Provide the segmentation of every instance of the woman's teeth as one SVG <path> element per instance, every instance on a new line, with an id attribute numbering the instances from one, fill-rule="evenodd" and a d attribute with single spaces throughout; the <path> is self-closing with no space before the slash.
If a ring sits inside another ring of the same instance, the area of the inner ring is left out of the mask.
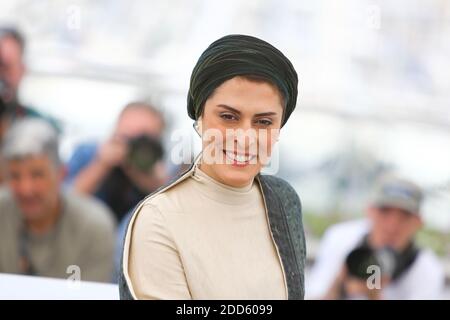
<path id="1" fill-rule="evenodd" d="M 253 155 L 245 155 L 235 154 L 234 152 L 226 151 L 225 152 L 226 156 L 231 160 L 240 163 L 244 163 L 248 162 L 252 160 L 257 156 Z"/>

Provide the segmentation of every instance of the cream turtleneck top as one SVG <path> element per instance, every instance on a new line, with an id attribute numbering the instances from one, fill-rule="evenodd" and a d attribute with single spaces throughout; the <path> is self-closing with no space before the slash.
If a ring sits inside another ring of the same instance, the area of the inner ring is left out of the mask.
<path id="1" fill-rule="evenodd" d="M 142 299 L 287 299 L 287 291 L 281 262 L 270 232 L 262 196 L 257 180 L 245 187 L 235 188 L 220 183 L 210 177 L 196 166 L 192 175 L 188 178 L 172 187 L 146 200 L 135 215 L 134 224 L 128 229 L 131 233 L 129 246 L 125 250 L 124 260 L 128 267 L 129 285 L 137 298 Z"/>

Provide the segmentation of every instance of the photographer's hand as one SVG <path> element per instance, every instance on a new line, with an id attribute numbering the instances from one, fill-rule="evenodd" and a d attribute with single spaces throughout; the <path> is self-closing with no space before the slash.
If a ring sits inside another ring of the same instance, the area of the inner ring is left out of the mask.
<path id="1" fill-rule="evenodd" d="M 336 277 L 332 285 L 323 299 L 331 300 L 348 299 L 362 299 L 377 300 L 381 299 L 381 289 L 369 288 L 367 281 L 357 278 L 350 276 L 344 264 Z"/>
<path id="2" fill-rule="evenodd" d="M 124 161 L 128 151 L 127 145 L 126 141 L 117 137 L 113 137 L 102 145 L 99 150 L 95 161 L 98 162 L 98 165 L 108 172 L 114 167 L 122 165 Z"/>
<path id="3" fill-rule="evenodd" d="M 343 285 L 348 273 L 346 268 L 345 265 L 344 265 L 339 272 L 332 284 L 323 298 L 323 299 L 328 300 L 337 300 L 341 299 Z"/>
<path id="4" fill-rule="evenodd" d="M 112 138 L 103 144 L 99 149 L 96 157 L 87 167 L 80 171 L 74 182 L 75 190 L 81 193 L 88 194 L 94 193 L 105 178 L 114 167 L 122 165 L 127 153 L 127 147 L 126 142 L 118 138 Z"/>

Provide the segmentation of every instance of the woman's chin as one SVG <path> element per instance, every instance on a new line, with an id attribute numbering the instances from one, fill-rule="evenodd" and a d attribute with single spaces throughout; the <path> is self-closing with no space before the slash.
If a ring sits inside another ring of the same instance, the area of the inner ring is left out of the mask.
<path id="1" fill-rule="evenodd" d="M 227 164 L 222 166 L 223 167 L 220 173 L 221 179 L 226 184 L 233 187 L 242 187 L 246 186 L 251 183 L 259 171 L 255 167 L 255 165 L 239 166 L 231 164 Z"/>

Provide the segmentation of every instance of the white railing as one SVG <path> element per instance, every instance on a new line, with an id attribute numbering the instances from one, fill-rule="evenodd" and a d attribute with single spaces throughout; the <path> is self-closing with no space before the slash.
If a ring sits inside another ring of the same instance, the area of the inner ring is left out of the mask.
<path id="1" fill-rule="evenodd" d="M 119 299 L 118 285 L 113 284 L 79 281 L 75 282 L 69 280 L 8 274 L 0 274 L 0 300 L 11 300 L 15 299 L 32 300 L 115 300 Z"/>

